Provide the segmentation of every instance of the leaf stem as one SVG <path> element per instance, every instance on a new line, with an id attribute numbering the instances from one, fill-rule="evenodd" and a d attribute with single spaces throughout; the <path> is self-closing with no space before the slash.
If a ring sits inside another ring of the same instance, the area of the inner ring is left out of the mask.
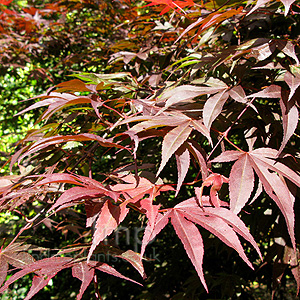
<path id="1" fill-rule="evenodd" d="M 227 137 L 228 133 L 237 122 L 247 110 L 252 103 L 256 98 L 257 97 L 253 97 L 251 101 L 248 102 L 246 106 L 241 112 L 233 123 L 229 126 L 225 132 L 221 133 L 221 137 L 210 153 L 207 158 L 207 162 L 211 156 L 221 142 L 224 138 L 231 144 L 240 151 L 243 151 L 227 139 Z"/>
<path id="2" fill-rule="evenodd" d="M 95 293 L 95 298 L 101 300 L 103 300 L 101 296 L 99 291 L 98 284 L 97 275 L 95 274 L 93 278 Z"/>

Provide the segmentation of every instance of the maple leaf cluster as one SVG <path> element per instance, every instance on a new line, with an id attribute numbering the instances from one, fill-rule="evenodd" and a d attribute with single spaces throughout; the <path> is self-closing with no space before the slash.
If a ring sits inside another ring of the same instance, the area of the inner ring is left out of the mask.
<path id="1" fill-rule="evenodd" d="M 148 7 L 164 5 L 161 15 L 169 19 L 163 24 L 158 18 L 150 27 L 147 16 L 124 23 L 125 39 L 110 47 L 109 69 L 102 73 L 72 73 L 75 79 L 62 82 L 35 98 L 36 102 L 21 110 L 18 115 L 37 109 L 45 108 L 38 120 L 40 127 L 28 133 L 8 162 L 11 170 L 21 169 L 21 175 L 3 177 L 0 181 L 0 211 L 18 212 L 25 218 L 26 224 L 12 240 L 0 249 L 0 292 L 4 292 L 12 283 L 29 273 L 35 273 L 26 299 L 32 298 L 60 271 L 71 267 L 73 276 L 82 282 L 77 298 L 81 299 L 86 289 L 95 278 L 96 270 L 139 284 L 140 283 L 118 272 L 113 266 L 95 259 L 97 253 L 102 252 L 128 261 L 145 280 L 147 276 L 144 267 L 146 248 L 170 223 L 179 239 L 205 290 L 209 291 L 203 268 L 205 243 L 205 235 L 207 231 L 234 250 L 252 270 L 259 264 L 251 262 L 239 237 L 249 243 L 261 261 L 267 256 L 261 244 L 256 242 L 249 229 L 242 219 L 243 214 L 255 215 L 259 211 L 258 206 L 267 204 L 272 208 L 277 219 L 283 218 L 285 224 L 280 236 L 284 241 L 282 255 L 278 254 L 276 263 L 281 265 L 274 272 L 277 285 L 289 264 L 297 284 L 297 293 L 300 288 L 300 269 L 298 263 L 298 244 L 294 206 L 299 199 L 296 194 L 300 186 L 298 121 L 299 117 L 300 68 L 297 41 L 285 37 L 255 37 L 255 27 L 263 26 L 260 19 L 268 8 L 274 19 L 278 14 L 284 19 L 299 8 L 293 1 L 258 1 L 250 6 L 237 5 L 228 2 L 216 7 L 216 3 L 195 3 L 191 1 L 149 1 Z M 76 242 L 51 257 L 35 261 L 30 252 L 44 250 L 16 240 L 33 226 L 44 223 L 52 229 L 57 217 L 71 215 L 76 212 L 84 216 L 84 227 L 56 225 L 57 230 L 72 231 L 78 235 Z M 137 213 L 146 222 L 140 250 L 123 250 L 107 243 L 114 232 Z M 44 208 L 29 220 L 23 212 L 22 208 L 40 202 Z M 131 1 L 121 1 L 126 9 Z M 142 15 L 144 8 L 133 7 Z M 5 282 L 8 272 L 14 273 Z M 143 45 L 139 48 L 134 44 L 138 41 Z M 8 5 L 10 1 L 2 1 L 2 5 Z M 289 24 L 290 32 L 296 24 Z M 187 24 L 181 24 L 182 18 L 186 20 Z"/>

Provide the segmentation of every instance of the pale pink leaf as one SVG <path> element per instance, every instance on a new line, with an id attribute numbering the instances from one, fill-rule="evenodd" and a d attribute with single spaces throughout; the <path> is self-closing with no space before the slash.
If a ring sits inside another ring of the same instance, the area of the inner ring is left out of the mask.
<path id="1" fill-rule="evenodd" d="M 280 101 L 280 105 L 282 112 L 282 116 L 283 130 L 284 134 L 282 143 L 280 148 L 278 152 L 279 155 L 283 150 L 290 138 L 294 133 L 297 127 L 299 116 L 298 110 L 296 106 L 292 106 L 290 110 L 286 114 L 286 108 L 281 98 Z M 300 80 L 299 83 L 300 85 Z"/>
<path id="2" fill-rule="evenodd" d="M 175 210 L 171 217 L 171 222 L 174 228 L 176 233 L 182 242 L 187 254 L 195 268 L 200 279 L 203 285 L 208 293 L 208 289 L 205 280 L 202 266 L 203 262 L 204 248 L 203 241 L 200 233 L 196 226 L 191 222 L 186 219 L 179 213 Z"/>
<path id="3" fill-rule="evenodd" d="M 72 268 L 72 276 L 78 278 L 81 282 L 80 290 L 78 294 L 77 295 L 77 300 L 80 300 L 82 297 L 85 291 L 90 284 L 93 278 L 94 274 L 94 268 L 89 267 L 85 261 L 75 264 Z"/>
<path id="4" fill-rule="evenodd" d="M 244 131 L 245 135 L 245 138 L 248 145 L 249 151 L 252 151 L 253 149 L 254 144 L 257 139 L 257 135 L 256 137 L 254 134 L 257 129 L 258 128 L 253 127 L 248 130 L 247 128 L 245 132 Z"/>
<path id="5" fill-rule="evenodd" d="M 249 204 L 250 205 L 256 200 L 263 191 L 263 187 L 261 181 L 260 182 L 259 180 L 257 189 L 255 193 L 255 194 L 251 200 Z"/>
<path id="6" fill-rule="evenodd" d="M 94 233 L 91 247 L 88 254 L 87 260 L 88 264 L 94 251 L 101 241 L 102 241 L 116 229 L 119 224 L 123 221 L 127 214 L 129 210 L 126 206 L 122 205 L 116 206 L 112 204 L 108 199 L 104 204 L 102 208 L 98 218 L 96 222 L 95 229 L 96 229 Z"/>
<path id="7" fill-rule="evenodd" d="M 218 116 L 221 112 L 224 104 L 228 98 L 230 94 L 223 89 L 224 90 L 211 97 L 207 99 L 204 105 L 203 112 L 203 121 L 205 126 L 210 130 L 210 128 L 213 122 Z"/>
<path id="8" fill-rule="evenodd" d="M 255 6 L 248 12 L 247 16 L 252 13 L 259 8 L 264 7 L 266 3 L 270 2 L 270 0 L 258 0 Z"/>
<path id="9" fill-rule="evenodd" d="M 229 181 L 230 208 L 233 213 L 238 214 L 245 205 L 249 199 L 251 195 L 252 191 L 254 187 L 254 174 L 247 154 L 243 154 L 245 155 L 240 156 L 239 160 L 236 161 L 232 167 L 230 174 Z"/>
<path id="10" fill-rule="evenodd" d="M 259 162 L 259 164 L 263 166 L 267 169 L 269 169 L 285 177 L 295 184 L 299 187 L 300 187 L 300 176 L 294 171 L 282 163 L 268 158 L 266 157 L 277 158 L 278 153 L 275 149 L 267 148 L 259 148 L 249 152 L 249 154 L 254 160 Z"/>
<path id="11" fill-rule="evenodd" d="M 281 51 L 287 55 L 288 56 L 294 59 L 295 60 L 297 65 L 299 65 L 299 60 L 295 52 L 295 48 L 294 44 L 290 41 L 287 41 L 285 46 Z"/>
<path id="12" fill-rule="evenodd" d="M 197 223 L 220 239 L 223 242 L 230 247 L 236 250 L 241 258 L 247 263 L 249 267 L 253 269 L 253 267 L 251 263 L 247 257 L 239 240 L 234 230 L 222 219 L 215 216 L 205 214 L 205 211 L 199 212 L 189 210 L 181 213 L 191 221 Z"/>
<path id="13" fill-rule="evenodd" d="M 191 119 L 191 123 L 190 125 L 196 130 L 205 136 L 209 141 L 212 146 L 212 141 L 210 135 L 210 133 L 208 129 L 203 123 L 201 120 L 195 120 Z"/>
<path id="14" fill-rule="evenodd" d="M 66 204 L 75 205 L 81 200 L 84 199 L 89 199 L 98 196 L 104 196 L 106 192 L 99 190 L 101 189 L 94 189 L 83 187 L 73 187 L 63 193 L 56 201 L 49 210 L 49 211 L 54 210 L 59 211 L 57 210 L 63 209 Z"/>
<path id="15" fill-rule="evenodd" d="M 148 221 L 148 223 L 144 231 L 144 234 L 142 242 L 141 251 L 141 257 L 144 255 L 145 249 L 148 243 L 156 237 L 164 227 L 168 224 L 169 220 L 169 216 L 171 212 L 171 210 L 169 210 L 164 214 L 159 213 L 158 215 L 155 223 L 153 227 Z"/>
<path id="16" fill-rule="evenodd" d="M 289 97 L 288 96 L 288 101 L 292 98 L 295 92 L 300 85 L 300 75 L 297 73 L 294 75 L 287 71 L 284 76 L 284 79 L 288 86 L 289 86 L 290 90 Z"/>
<path id="17" fill-rule="evenodd" d="M 221 90 L 225 88 L 223 87 L 203 87 L 188 85 L 182 85 L 169 90 L 168 90 L 161 95 L 160 100 L 166 100 L 165 107 L 166 108 L 178 103 L 193 99 L 194 98 L 202 95 L 213 94 L 220 91 Z"/>
<path id="18" fill-rule="evenodd" d="M 175 153 L 176 161 L 177 162 L 178 178 L 176 192 L 175 197 L 177 196 L 185 177 L 188 171 L 190 163 L 190 155 L 188 149 L 184 147 L 185 148 L 180 147 Z"/>
<path id="19" fill-rule="evenodd" d="M 158 215 L 158 212 L 160 205 L 154 205 L 153 202 L 154 190 L 153 193 L 150 195 L 153 197 L 146 198 L 141 200 L 140 202 L 141 208 L 146 210 L 146 215 L 151 226 L 153 226 L 155 223 L 156 219 Z M 155 189 L 155 188 L 156 187 L 152 188 Z"/>
<path id="20" fill-rule="evenodd" d="M 190 122 L 187 121 L 176 127 L 168 132 L 165 136 L 162 145 L 162 160 L 158 171 L 156 175 L 158 176 L 158 175 L 162 170 L 170 158 L 174 153 L 187 139 L 192 131 L 192 129 L 190 126 Z"/>
<path id="21" fill-rule="evenodd" d="M 247 98 L 254 98 L 252 97 L 261 98 L 281 98 L 281 87 L 277 85 L 271 85 L 261 91 L 247 96 Z"/>
<path id="22" fill-rule="evenodd" d="M 210 214 L 222 219 L 229 225 L 233 228 L 233 230 L 241 236 L 252 245 L 257 252 L 260 258 L 263 259 L 259 248 L 253 237 L 249 231 L 247 227 L 237 215 L 230 211 L 226 208 L 220 207 L 221 208 L 210 207 L 206 207 L 205 209 L 205 213 L 210 213 Z"/>
<path id="23" fill-rule="evenodd" d="M 285 10 L 285 15 L 286 17 L 288 13 L 291 5 L 296 1 L 294 0 L 279 0 L 284 4 Z"/>
<path id="24" fill-rule="evenodd" d="M 258 176 L 261 181 L 266 192 L 275 202 L 281 211 L 286 221 L 287 226 L 293 247 L 296 249 L 295 241 L 294 228 L 294 223 L 295 225 L 293 206 L 294 202 L 294 198 L 288 188 L 284 180 L 275 173 L 269 172 L 265 165 L 260 163 L 260 161 L 252 157 L 251 158 L 251 164 Z"/>
<path id="25" fill-rule="evenodd" d="M 213 162 L 220 162 L 218 163 L 224 162 L 228 162 L 233 161 L 239 159 L 240 156 L 243 155 L 243 152 L 238 151 L 234 150 L 230 150 L 223 152 L 218 156 L 209 162 L 215 163 Z"/>
<path id="26" fill-rule="evenodd" d="M 128 250 L 119 255 L 114 255 L 127 261 L 139 272 L 143 279 L 147 278 L 141 261 L 141 255 L 131 250 Z"/>
<path id="27" fill-rule="evenodd" d="M 208 170 L 206 161 L 201 152 L 200 146 L 194 141 L 192 140 L 193 141 L 189 142 L 188 143 L 189 150 L 199 164 L 201 170 L 202 178 L 204 181 L 208 175 Z"/>
<path id="28" fill-rule="evenodd" d="M 235 100 L 236 101 L 242 103 L 246 103 L 248 102 L 248 98 L 247 100 L 246 95 L 242 86 L 238 85 L 229 90 L 229 96 Z"/>
<path id="29" fill-rule="evenodd" d="M 251 108 L 257 112 L 258 112 L 255 106 L 251 103 L 249 103 L 249 100 L 247 98 L 243 88 L 241 87 L 243 86 L 238 85 L 229 90 L 229 96 L 235 100 L 235 101 L 249 105 Z"/>
<path id="30" fill-rule="evenodd" d="M 141 286 L 142 286 L 142 284 L 123 275 L 117 271 L 112 267 L 105 263 L 99 263 L 91 261 L 89 264 L 94 266 L 97 269 L 101 271 L 114 276 L 125 280 L 130 281 Z"/>

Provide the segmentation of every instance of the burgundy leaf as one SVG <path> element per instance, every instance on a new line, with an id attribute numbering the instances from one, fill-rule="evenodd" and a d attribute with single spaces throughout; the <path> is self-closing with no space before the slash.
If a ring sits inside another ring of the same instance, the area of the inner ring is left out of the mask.
<path id="1" fill-rule="evenodd" d="M 105 202 L 103 201 L 90 201 L 86 200 L 85 203 L 86 216 L 87 218 L 86 223 L 86 227 L 91 227 L 97 218 Z"/>
<path id="2" fill-rule="evenodd" d="M 75 141 L 79 142 L 84 141 L 98 141 L 102 147 L 114 147 L 127 149 L 115 143 L 113 143 L 111 139 L 105 139 L 96 135 L 88 133 L 82 133 L 84 134 L 72 135 L 61 136 L 57 135 L 52 137 L 47 137 L 40 140 L 31 145 L 28 150 L 19 157 L 18 160 L 19 164 L 24 157 L 37 152 L 49 146 L 54 145 L 65 142 Z"/>

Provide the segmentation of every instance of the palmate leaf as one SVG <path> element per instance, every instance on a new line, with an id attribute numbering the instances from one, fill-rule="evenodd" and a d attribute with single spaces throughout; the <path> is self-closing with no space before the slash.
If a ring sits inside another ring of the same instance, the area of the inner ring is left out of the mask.
<path id="1" fill-rule="evenodd" d="M 75 135 L 67 135 L 63 136 L 58 135 L 51 137 L 42 138 L 33 144 L 29 147 L 25 147 L 12 156 L 10 166 L 12 166 L 17 160 L 19 164 L 24 157 L 38 152 L 43 149 L 47 148 L 48 146 L 55 145 L 61 143 L 65 143 L 73 141 L 81 142 L 82 141 L 98 141 L 101 146 L 106 147 L 115 147 L 119 148 L 126 149 L 126 148 L 116 143 L 114 143 L 112 139 L 105 139 L 101 137 L 94 134 L 86 133 Z"/>
<path id="2" fill-rule="evenodd" d="M 117 277 L 123 279 L 130 281 L 139 285 L 141 284 L 123 275 L 117 271 L 113 267 L 101 262 L 91 261 L 88 265 L 86 261 L 82 261 L 76 262 L 73 258 L 69 257 L 54 257 L 47 258 L 27 264 L 19 271 L 13 274 L 4 284 L 0 289 L 0 293 L 4 292 L 9 286 L 11 284 L 20 278 L 26 275 L 26 274 L 35 273 L 35 275 L 32 280 L 31 287 L 25 299 L 28 300 L 38 293 L 41 289 L 45 287 L 53 277 L 57 275 L 57 273 L 67 268 L 72 268 L 72 276 L 78 278 L 82 282 L 79 293 L 77 296 L 77 300 L 81 299 L 84 292 L 90 283 L 95 273 L 95 269 L 99 270 L 106 273 Z"/>
<path id="3" fill-rule="evenodd" d="M 76 105 L 81 104 L 86 104 L 90 103 L 94 109 L 96 114 L 100 118 L 98 107 L 102 105 L 99 97 L 99 101 L 96 101 L 89 97 L 85 96 L 78 96 L 68 93 L 64 93 L 52 92 L 49 94 L 43 94 L 32 99 L 36 99 L 41 98 L 42 100 L 33 104 L 25 109 L 17 113 L 16 115 L 20 115 L 37 108 L 48 106 L 47 110 L 42 114 L 41 119 L 47 120 L 54 114 L 63 109 L 67 107 Z M 91 93 L 91 88 L 85 88 L 85 91 L 90 91 Z M 66 81 L 62 86 L 68 85 Z M 80 81 L 81 85 L 85 86 L 85 84 Z M 83 87 L 81 91 L 84 91 Z"/>
<path id="4" fill-rule="evenodd" d="M 58 183 L 63 184 L 72 184 L 77 186 L 71 188 L 66 191 L 62 190 L 62 194 L 49 209 L 48 212 L 52 211 L 56 211 L 72 206 L 76 205 L 79 201 L 84 200 L 95 198 L 108 197 L 115 201 L 119 198 L 119 193 L 113 191 L 107 188 L 97 181 L 88 177 L 73 174 L 63 173 L 58 173 L 54 174 L 48 174 L 35 177 L 44 177 L 35 183 L 36 188 L 32 190 L 37 192 L 39 187 L 42 191 L 41 187 L 51 189 L 51 185 Z M 24 189 L 24 194 L 29 193 L 28 189 Z"/>
<path id="5" fill-rule="evenodd" d="M 164 116 L 161 115 L 157 116 L 145 116 L 129 118 L 120 123 L 128 123 L 138 121 L 143 121 L 135 125 L 128 130 L 125 134 L 131 135 L 133 134 L 138 135 L 139 133 L 150 129 L 168 126 L 175 127 L 167 132 L 163 138 L 162 149 L 162 158 L 160 166 L 157 172 L 157 177 L 171 157 L 188 139 L 193 131 L 194 130 L 198 131 L 203 135 L 211 142 L 210 134 L 208 130 L 201 120 L 195 120 L 186 116 L 183 114 L 176 114 Z M 185 144 L 185 147 L 188 147 L 188 144 Z"/>
<path id="6" fill-rule="evenodd" d="M 229 177 L 230 199 L 231 210 L 237 214 L 249 199 L 253 188 L 253 181 L 254 179 L 251 172 L 246 169 L 251 168 L 257 174 L 266 192 L 276 203 L 285 218 L 291 240 L 295 249 L 294 223 L 294 213 L 293 211 L 294 197 L 289 190 L 286 183 L 283 179 L 284 177 L 299 187 L 300 187 L 300 176 L 295 172 L 280 162 L 275 160 L 278 152 L 274 149 L 268 148 L 259 148 L 249 152 L 231 151 L 226 151 L 216 158 L 211 161 L 214 162 L 225 162 L 237 160 L 237 161 L 233 166 Z M 241 188 L 244 188 L 244 197 L 241 196 L 242 191 Z"/>
<path id="7" fill-rule="evenodd" d="M 283 135 L 283 139 L 282 143 L 278 152 L 278 156 L 283 150 L 290 138 L 294 133 L 297 127 L 299 116 L 298 110 L 296 106 L 292 104 L 290 100 L 294 95 L 295 92 L 300 84 L 299 75 L 294 76 L 287 72 L 286 72 L 284 77 L 286 82 L 289 86 L 290 90 L 289 98 L 285 102 L 285 97 L 282 97 L 282 90 L 280 86 L 275 85 L 271 85 L 268 87 L 257 93 L 247 96 L 247 98 L 259 97 L 264 98 L 279 98 L 280 107 L 282 112 Z M 293 55 L 290 56 L 293 57 Z"/>
<path id="8" fill-rule="evenodd" d="M 151 182 L 147 179 L 143 177 L 139 177 L 138 181 L 133 175 L 128 175 L 119 178 L 125 183 L 121 183 L 111 186 L 111 190 L 121 193 L 125 199 L 125 203 L 124 201 L 123 204 L 134 203 L 137 209 L 146 214 L 147 217 L 150 224 L 154 223 L 157 217 L 160 205 L 154 205 L 153 202 L 156 197 L 162 192 L 172 190 L 174 190 L 172 186 L 163 184 L 156 184 Z"/>
<path id="9" fill-rule="evenodd" d="M 35 273 L 37 274 L 34 278 L 29 292 L 25 299 L 28 300 L 30 299 L 38 292 L 49 283 L 50 279 L 54 277 L 58 272 L 64 269 L 69 267 L 69 263 L 73 260 L 69 257 L 50 257 L 52 258 L 47 258 L 29 264 L 24 267 L 19 271 L 12 275 L 4 284 L 0 290 L 0 294 L 8 288 L 10 284 L 27 274 L 31 273 Z"/>
<path id="10" fill-rule="evenodd" d="M 117 277 L 123 279 L 130 281 L 139 285 L 141 285 L 141 284 L 123 275 L 117 271 L 112 267 L 104 263 L 100 263 L 95 261 L 90 261 L 89 265 L 86 261 L 81 261 L 83 262 L 75 263 L 72 267 L 72 276 L 79 279 L 81 282 L 81 287 L 76 299 L 79 300 L 81 299 L 85 291 L 90 284 L 93 279 L 95 275 L 95 269 L 97 269 L 103 272 Z M 122 258 L 126 259 L 125 257 Z"/>
<path id="11" fill-rule="evenodd" d="M 0 287 L 6 278 L 8 270 L 10 265 L 14 266 L 16 268 L 21 268 L 35 261 L 33 257 L 28 253 L 26 252 L 30 247 L 32 245 L 28 245 L 20 243 L 15 243 L 11 244 L 5 248 L 0 250 Z"/>
<path id="12" fill-rule="evenodd" d="M 204 251 L 204 248 L 201 235 L 195 224 L 199 225 L 206 229 L 215 235 L 226 244 L 236 250 L 242 259 L 252 268 L 252 264 L 246 256 L 236 233 L 240 235 L 252 245 L 256 249 L 261 259 L 262 257 L 259 248 L 244 223 L 233 213 L 226 208 L 221 207 L 217 208 L 210 206 L 209 200 L 207 196 L 203 196 L 202 200 L 206 207 L 200 207 L 196 198 L 191 198 L 178 204 L 174 208 L 166 209 L 163 215 L 160 212 L 154 225 L 148 224 L 145 230 L 142 245 L 141 256 L 144 254 L 146 245 L 165 227 L 170 219 L 173 226 L 198 274 L 201 281 L 206 290 L 207 290 L 202 267 Z"/>

